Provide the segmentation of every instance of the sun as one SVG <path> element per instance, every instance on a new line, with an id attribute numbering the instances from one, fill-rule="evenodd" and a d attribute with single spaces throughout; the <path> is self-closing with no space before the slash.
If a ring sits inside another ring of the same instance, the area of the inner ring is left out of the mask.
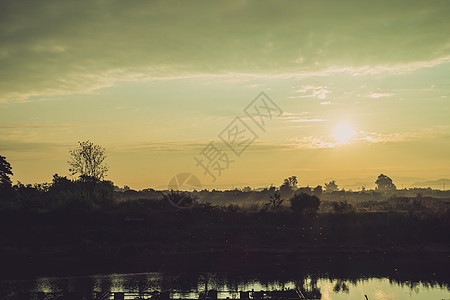
<path id="1" fill-rule="evenodd" d="M 355 129 L 347 122 L 346 123 L 342 123 L 336 126 L 333 131 L 333 137 L 340 143 L 346 143 L 352 139 L 356 134 L 357 133 Z"/>

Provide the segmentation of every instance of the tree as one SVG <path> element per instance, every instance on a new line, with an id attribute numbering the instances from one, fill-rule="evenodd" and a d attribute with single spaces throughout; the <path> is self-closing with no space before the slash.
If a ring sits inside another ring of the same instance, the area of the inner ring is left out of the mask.
<path id="1" fill-rule="evenodd" d="M 392 179 L 387 176 L 383 174 L 380 174 L 375 182 L 377 186 L 377 190 L 384 192 L 385 191 L 394 191 L 396 190 L 396 186 L 393 183 Z"/>
<path id="2" fill-rule="evenodd" d="M 284 200 L 285 199 L 281 199 L 281 195 L 280 191 L 275 191 L 271 196 L 270 194 L 270 199 L 268 203 L 267 202 L 263 210 L 265 211 L 267 208 L 271 208 L 272 210 L 276 210 L 280 208 Z"/>
<path id="3" fill-rule="evenodd" d="M 296 176 L 291 176 L 291 177 L 284 179 L 283 185 L 287 186 L 294 190 L 295 189 L 297 188 L 298 181 Z"/>
<path id="4" fill-rule="evenodd" d="M 108 168 L 104 162 L 107 156 L 105 154 L 105 149 L 99 145 L 96 145 L 88 140 L 89 141 L 80 142 L 78 147 L 69 151 L 72 159 L 68 162 L 71 167 L 69 170 L 73 176 L 74 175 L 79 174 L 79 179 L 86 187 L 88 199 L 92 202 L 96 183 L 102 180 L 108 170 Z"/>
<path id="5" fill-rule="evenodd" d="M 247 186 L 242 188 L 242 192 L 247 193 L 251 192 L 252 190 L 250 186 Z"/>
<path id="6" fill-rule="evenodd" d="M 338 186 L 334 180 L 332 181 L 328 182 L 330 183 L 325 183 L 325 190 L 328 192 L 333 192 L 338 190 Z"/>
<path id="7" fill-rule="evenodd" d="M 319 185 L 313 190 L 312 195 L 313 195 L 319 198 L 319 200 L 322 196 L 323 190 L 322 191 L 322 186 Z"/>
<path id="8" fill-rule="evenodd" d="M 351 213 L 355 211 L 355 210 L 352 204 L 347 202 L 348 201 L 335 201 L 331 202 L 332 207 L 335 213 L 339 214 L 346 213 Z"/>
<path id="9" fill-rule="evenodd" d="M 69 151 L 72 159 L 68 162 L 71 167 L 69 170 L 73 176 L 74 175 L 79 174 L 80 178 L 85 177 L 89 177 L 93 178 L 97 180 L 102 180 L 108 170 L 108 168 L 104 162 L 107 156 L 105 154 L 105 149 L 99 145 L 94 144 L 88 140 L 89 141 L 80 142 L 78 147 Z"/>
<path id="10" fill-rule="evenodd" d="M 12 175 L 13 175 L 11 165 L 6 161 L 6 157 L 0 155 L 0 187 L 3 188 L 10 188 L 12 184 L 11 180 L 9 176 Z"/>
<path id="11" fill-rule="evenodd" d="M 290 206 L 293 211 L 300 214 L 314 214 L 318 211 L 320 204 L 320 199 L 316 196 L 310 195 L 305 193 L 301 193 L 299 194 L 295 194 L 290 200 Z"/>
<path id="12" fill-rule="evenodd" d="M 199 198 L 191 193 L 181 191 L 177 191 L 171 190 L 168 194 L 163 193 L 163 196 L 164 200 L 168 201 L 170 204 L 179 209 L 185 209 L 192 208 L 195 204 L 198 199 Z"/>
<path id="13" fill-rule="evenodd" d="M 291 177 L 284 179 L 284 181 L 280 188 L 281 197 L 286 198 L 291 197 L 294 191 L 298 189 L 297 188 L 298 181 L 296 176 L 291 176 Z"/>

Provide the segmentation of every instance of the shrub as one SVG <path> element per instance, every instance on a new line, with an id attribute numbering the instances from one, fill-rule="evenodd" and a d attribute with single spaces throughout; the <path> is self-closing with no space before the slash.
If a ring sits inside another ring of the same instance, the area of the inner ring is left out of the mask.
<path id="1" fill-rule="evenodd" d="M 320 200 L 317 196 L 311 195 L 304 193 L 299 193 L 301 194 L 296 194 L 291 198 L 290 199 L 290 208 L 295 212 L 301 214 L 315 214 L 319 208 L 320 204 Z"/>
<path id="2" fill-rule="evenodd" d="M 355 211 L 355 210 L 352 204 L 351 204 L 346 201 L 333 201 L 331 204 L 333 209 L 335 213 L 351 213 Z"/>

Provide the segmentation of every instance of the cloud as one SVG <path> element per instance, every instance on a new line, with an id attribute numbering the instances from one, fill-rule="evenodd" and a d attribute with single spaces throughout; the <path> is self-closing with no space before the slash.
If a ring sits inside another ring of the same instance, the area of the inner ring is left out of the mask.
<path id="1" fill-rule="evenodd" d="M 291 98 L 307 98 L 312 97 L 320 99 L 325 99 L 327 94 L 331 92 L 324 86 L 320 86 L 306 85 L 308 86 L 303 86 L 295 92 L 300 93 L 304 93 L 308 95 L 294 96 L 288 97 Z"/>
<path id="2" fill-rule="evenodd" d="M 386 133 L 376 133 L 372 132 L 360 131 L 357 136 L 353 137 L 355 141 L 363 141 L 371 143 L 388 143 L 403 142 L 426 138 L 432 138 L 437 136 L 429 133 L 418 132 Z"/>
<path id="3" fill-rule="evenodd" d="M 310 122 L 323 122 L 327 120 L 317 118 L 313 119 L 310 119 L 305 118 L 301 119 L 291 119 L 287 121 L 297 123 Z"/>
<path id="4" fill-rule="evenodd" d="M 305 117 L 307 116 L 311 113 L 308 112 L 304 112 L 300 113 L 282 113 L 284 114 L 280 117 L 287 122 L 297 123 L 314 122 L 323 122 L 327 121 L 321 118 Z"/>
<path id="5" fill-rule="evenodd" d="M 41 152 L 46 152 L 56 148 L 60 149 L 64 147 L 68 149 L 68 145 L 64 144 L 53 143 L 47 142 L 33 142 L 14 140 L 10 140 L 0 139 L 0 147 L 1 151 L 16 152 L 28 152 L 32 153 Z"/>
<path id="6" fill-rule="evenodd" d="M 333 72 L 344 72 L 356 75 L 386 71 L 411 70 L 448 62 L 450 54 L 447 17 L 450 13 L 450 7 L 446 1 L 434 0 L 425 2 L 405 0 L 380 3 L 368 0 L 362 1 L 285 1 L 282 5 L 264 0 L 209 2 L 201 1 L 171 2 L 144 1 L 140 2 L 114 1 L 24 1 L 5 0 L 0 3 L 0 101 L 15 101 L 48 95 L 61 95 L 89 92 L 121 82 L 197 76 L 245 74 L 267 76 L 306 76 L 310 74 L 329 74 Z M 314 95 L 324 100 L 326 92 Z"/>
<path id="7" fill-rule="evenodd" d="M 307 137 L 295 138 L 291 139 L 287 145 L 288 146 L 293 149 L 323 149 L 332 148 L 336 146 L 336 142 L 330 137 L 322 136 L 305 136 Z"/>
<path id="8" fill-rule="evenodd" d="M 376 99 L 379 98 L 384 97 L 388 97 L 394 95 L 393 93 L 372 93 L 374 94 L 370 94 L 368 97 Z"/>
<path id="9" fill-rule="evenodd" d="M 447 135 L 446 128 L 438 127 L 434 128 L 428 128 L 418 132 L 405 132 L 383 133 L 360 131 L 353 137 L 349 141 L 341 142 L 331 135 L 325 136 L 308 136 L 289 139 L 288 143 L 284 144 L 287 149 L 323 149 L 339 147 L 339 146 L 351 144 L 374 144 L 397 143 L 416 141 L 426 139 L 430 139 L 441 138 Z"/>

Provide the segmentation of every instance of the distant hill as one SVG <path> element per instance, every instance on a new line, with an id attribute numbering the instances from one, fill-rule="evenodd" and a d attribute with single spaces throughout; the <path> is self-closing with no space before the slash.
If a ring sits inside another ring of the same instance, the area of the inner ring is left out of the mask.
<path id="1" fill-rule="evenodd" d="M 440 179 L 427 181 L 422 181 L 416 182 L 410 185 L 410 187 L 427 188 L 429 187 L 435 189 L 442 189 L 444 184 L 445 184 L 445 190 L 450 189 L 450 179 L 444 178 Z"/>
<path id="2" fill-rule="evenodd" d="M 300 186 L 307 186 L 314 187 L 318 185 L 324 186 L 325 183 L 335 180 L 340 190 L 341 189 L 359 191 L 363 186 L 367 189 L 374 189 L 377 176 L 369 176 L 371 177 L 339 178 L 328 177 L 320 181 L 311 181 L 309 182 L 305 179 L 300 178 Z M 445 182 L 445 189 L 450 191 L 450 179 L 444 178 L 436 180 L 428 180 L 424 178 L 416 177 L 402 177 L 392 176 L 393 181 L 396 185 L 398 189 L 407 188 L 426 188 L 430 187 L 433 189 L 442 189 Z M 245 183 L 241 183 L 216 185 L 212 184 L 204 184 L 201 189 L 231 190 L 237 188 L 241 189 L 242 188 L 248 186 L 259 191 L 265 188 L 269 188 L 272 184 L 272 183 L 261 183 L 255 184 Z M 167 190 L 167 185 L 160 185 L 152 188 L 159 190 Z M 279 186 L 283 182 L 280 180 L 279 182 L 273 183 L 274 186 Z"/>

